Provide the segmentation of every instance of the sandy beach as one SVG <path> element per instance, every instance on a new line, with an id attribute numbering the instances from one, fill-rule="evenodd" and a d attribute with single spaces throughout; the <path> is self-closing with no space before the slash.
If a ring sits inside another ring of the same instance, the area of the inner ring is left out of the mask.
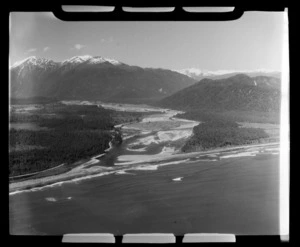
<path id="1" fill-rule="evenodd" d="M 58 186 L 64 183 L 70 183 L 83 180 L 113 174 L 120 174 L 130 170 L 135 170 L 156 169 L 160 166 L 180 164 L 194 162 L 206 155 L 218 155 L 223 152 L 238 151 L 241 156 L 249 154 L 244 150 L 253 148 L 257 148 L 277 145 L 280 143 L 268 143 L 226 147 L 222 148 L 215 148 L 211 150 L 186 153 L 182 153 L 180 150 L 181 145 L 193 134 L 193 127 L 199 124 L 200 122 L 173 117 L 180 111 L 175 111 L 166 109 L 148 108 L 144 106 L 112 104 L 104 104 L 103 106 L 109 109 L 124 111 L 124 110 L 133 111 L 149 112 L 153 111 L 157 112 L 152 115 L 147 116 L 139 122 L 123 124 L 115 127 L 121 128 L 123 135 L 123 143 L 121 148 L 123 151 L 115 154 L 110 152 L 114 149 L 112 145 L 103 153 L 82 161 L 77 161 L 72 169 L 58 174 L 37 178 L 29 178 L 25 180 L 12 182 L 9 185 L 9 195 L 19 193 L 25 190 L 38 190 L 47 187 Z M 114 156 L 114 161 L 112 165 L 107 165 L 103 159 L 107 156 Z M 89 102 L 71 101 L 62 103 L 69 104 L 90 104 Z M 155 149 L 155 152 L 149 152 L 149 149 Z M 253 155 L 250 150 L 250 155 Z"/>
<path id="2" fill-rule="evenodd" d="M 167 152 L 159 156 L 155 155 L 151 156 L 152 155 L 138 156 L 136 155 L 128 157 L 122 157 L 120 158 L 128 162 L 117 164 L 113 167 L 96 166 L 88 167 L 93 164 L 102 163 L 95 157 L 99 157 L 99 155 L 92 158 L 87 162 L 85 162 L 73 169 L 67 172 L 57 175 L 51 176 L 35 179 L 29 179 L 24 181 L 18 182 L 13 182 L 9 184 L 9 193 L 12 194 L 17 193 L 24 190 L 37 189 L 42 187 L 49 186 L 49 187 L 59 185 L 63 182 L 74 182 L 95 177 L 107 175 L 115 173 L 121 173 L 126 170 L 130 170 L 130 168 L 127 169 L 121 166 L 124 165 L 141 165 L 145 163 L 147 164 L 152 162 L 160 162 L 170 160 L 175 160 L 177 159 L 179 163 L 185 159 L 198 157 L 202 155 L 212 154 L 212 155 L 227 151 L 242 150 L 247 148 L 268 147 L 278 146 L 279 143 L 267 143 L 263 144 L 246 145 L 224 148 L 220 148 L 208 151 L 197 152 L 176 154 L 171 154 Z M 169 164 L 176 164 L 176 161 L 174 161 Z"/>

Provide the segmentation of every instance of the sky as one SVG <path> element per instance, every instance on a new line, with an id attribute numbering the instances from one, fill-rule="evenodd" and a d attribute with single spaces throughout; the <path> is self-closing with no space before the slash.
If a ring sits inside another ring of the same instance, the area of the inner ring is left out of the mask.
<path id="1" fill-rule="evenodd" d="M 130 65 L 146 67 L 172 69 L 197 68 L 203 70 L 258 70 L 263 69 L 275 71 L 280 71 L 281 67 L 283 31 L 283 12 L 245 12 L 240 19 L 232 21 L 213 21 L 209 22 L 171 21 L 167 22 L 151 21 L 78 22 L 64 21 L 58 19 L 50 12 L 12 12 L 10 16 L 10 65 L 29 56 L 33 56 L 50 59 L 57 61 L 62 61 L 75 56 L 85 55 L 98 56 L 114 59 Z"/>

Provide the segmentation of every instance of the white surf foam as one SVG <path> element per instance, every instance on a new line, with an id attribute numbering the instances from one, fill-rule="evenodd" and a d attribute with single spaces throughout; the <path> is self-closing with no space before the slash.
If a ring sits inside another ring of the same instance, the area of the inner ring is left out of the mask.
<path id="1" fill-rule="evenodd" d="M 214 162 L 219 160 L 216 159 L 197 159 L 199 160 L 195 160 L 189 161 L 189 163 L 204 162 Z"/>
<path id="2" fill-rule="evenodd" d="M 21 190 L 16 190 L 18 191 L 10 192 L 9 195 L 14 195 L 24 192 L 24 189 L 23 191 Z"/>
<path id="3" fill-rule="evenodd" d="M 66 178 L 66 180 L 49 184 L 47 185 L 42 186 L 29 189 L 20 190 L 14 191 L 9 193 L 10 196 L 13 195 L 26 192 L 33 192 L 42 190 L 53 187 L 60 186 L 63 184 L 68 183 L 74 183 L 78 182 L 82 180 L 89 179 L 95 177 L 101 176 L 108 175 L 114 172 L 115 171 L 111 171 L 109 172 L 105 172 L 93 174 L 88 175 L 82 174 L 81 174 L 82 176 L 77 178 L 71 179 Z M 103 169 L 108 170 L 114 169 L 110 167 L 108 167 Z M 88 173 L 87 171 L 84 173 Z M 101 168 L 102 170 L 102 167 Z"/>
<path id="4" fill-rule="evenodd" d="M 38 191 L 57 186 L 60 186 L 65 183 L 74 183 L 89 179 L 103 176 L 112 174 L 116 172 L 113 167 L 101 167 L 101 169 L 110 170 L 112 171 L 107 171 L 94 174 L 91 174 L 77 178 L 69 179 L 51 184 L 38 187 L 30 189 L 20 190 L 8 193 L 10 194 L 8 195 L 14 195 L 25 192 L 31 192 Z M 168 165 L 177 164 L 183 163 L 188 161 L 190 159 L 186 159 L 184 160 L 176 161 L 172 161 L 159 164 L 152 165 L 146 164 L 140 165 L 133 167 L 131 167 L 123 171 L 134 170 L 157 170 L 159 166 L 164 166 Z M 120 174 L 130 174 L 135 175 L 133 174 L 128 172 L 124 173 L 121 171 L 116 171 Z M 143 163 L 140 160 L 139 163 Z M 54 201 L 52 199 L 48 199 L 50 200 Z M 136 156 L 140 156 L 138 155 L 133 155 Z"/>
<path id="5" fill-rule="evenodd" d="M 134 173 L 130 173 L 125 170 L 119 170 L 121 171 L 116 171 L 115 174 L 118 175 L 122 175 L 126 174 L 129 175 L 136 175 Z"/>
<path id="6" fill-rule="evenodd" d="M 49 197 L 44 199 L 51 202 L 56 202 L 58 200 L 53 197 Z"/>
<path id="7" fill-rule="evenodd" d="M 184 177 L 180 177 L 172 179 L 174 181 L 182 181 L 182 178 Z"/>

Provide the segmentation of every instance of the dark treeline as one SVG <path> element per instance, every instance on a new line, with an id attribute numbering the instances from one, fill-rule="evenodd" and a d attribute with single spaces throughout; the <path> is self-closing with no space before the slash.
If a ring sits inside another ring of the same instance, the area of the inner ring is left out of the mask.
<path id="1" fill-rule="evenodd" d="M 220 147 L 233 146 L 253 143 L 258 141 L 263 138 L 267 138 L 268 136 L 263 129 L 253 128 L 239 128 L 238 124 L 232 121 L 219 118 L 214 118 L 200 124 L 194 127 L 192 136 L 185 144 L 182 148 L 182 151 L 185 152 L 198 151 L 211 149 Z"/>
<path id="2" fill-rule="evenodd" d="M 115 111 L 111 110 L 111 115 L 110 115 L 112 118 L 113 124 L 116 125 L 124 123 L 135 122 L 140 121 L 145 115 L 154 114 L 153 112 L 149 113 L 147 112 L 143 113 L 139 112 L 129 112 Z"/>
<path id="3" fill-rule="evenodd" d="M 28 150 L 22 150 L 14 151 L 9 153 L 9 175 L 14 176 L 44 170 L 64 163 L 68 164 L 76 161 L 80 159 L 83 159 L 102 152 L 110 146 L 108 144 L 111 139 L 110 133 L 103 131 L 55 131 L 57 130 L 41 131 L 16 130 L 11 132 L 10 144 L 11 148 L 15 145 L 34 145 L 44 147 L 40 149 Z"/>
<path id="4" fill-rule="evenodd" d="M 10 104 L 14 105 L 31 104 L 45 104 L 55 102 L 58 100 L 56 98 L 40 97 L 30 97 L 28 98 L 11 98 L 10 100 Z"/>
<path id="5" fill-rule="evenodd" d="M 155 114 L 155 112 L 126 112 L 110 110 L 99 107 L 95 105 L 71 105 L 67 106 L 63 104 L 58 103 L 56 104 L 50 104 L 46 105 L 41 109 L 34 110 L 34 114 L 27 113 L 25 114 L 18 114 L 15 109 L 12 109 L 10 116 L 10 122 L 13 123 L 36 123 L 41 126 L 45 127 L 54 128 L 59 126 L 63 128 L 63 122 L 67 121 L 75 127 L 75 125 L 82 126 L 84 123 L 84 127 L 102 129 L 111 129 L 115 125 L 127 122 L 133 122 L 140 121 L 144 115 Z M 61 121 L 62 118 L 65 121 Z"/>
<path id="6" fill-rule="evenodd" d="M 81 159 L 84 159 L 104 152 L 109 146 L 110 140 L 115 144 L 121 143 L 121 133 L 114 129 L 114 125 L 126 122 L 139 121 L 142 115 L 139 113 L 125 113 L 109 110 L 93 105 L 65 105 L 58 103 L 55 104 L 48 104 L 41 108 L 29 113 L 17 113 L 14 109 L 10 115 L 10 122 L 19 123 L 34 123 L 41 127 L 47 127 L 47 129 L 37 130 L 15 129 L 11 128 L 9 134 L 9 145 L 10 149 L 9 156 L 9 175 L 14 176 L 26 174 L 44 170 L 57 166 L 63 163 L 70 164 Z M 33 150 L 27 150 L 25 146 L 38 147 Z"/>

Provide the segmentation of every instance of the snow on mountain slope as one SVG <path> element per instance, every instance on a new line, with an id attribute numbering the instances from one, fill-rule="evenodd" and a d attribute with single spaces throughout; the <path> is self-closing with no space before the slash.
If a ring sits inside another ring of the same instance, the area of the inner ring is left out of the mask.
<path id="1" fill-rule="evenodd" d="M 96 64 L 101 63 L 108 62 L 114 65 L 119 65 L 122 63 L 118 61 L 113 59 L 101 57 L 102 56 L 95 56 L 95 57 L 88 55 L 84 55 L 82 56 L 76 56 L 69 59 L 63 61 L 62 64 L 62 65 L 69 64 L 78 64 L 86 62 L 90 64 Z"/>
<path id="2" fill-rule="evenodd" d="M 59 64 L 59 63 L 53 61 L 48 59 L 42 58 L 36 58 L 34 55 L 23 60 L 17 62 L 13 64 L 10 68 L 11 72 L 13 69 L 17 74 L 19 76 L 27 74 L 31 71 L 35 70 L 44 71 L 53 71 L 53 70 L 58 68 Z"/>
<path id="3" fill-rule="evenodd" d="M 20 61 L 15 62 L 10 68 L 11 69 L 19 67 L 22 68 L 26 65 L 29 65 L 41 67 L 51 67 L 57 64 L 57 63 L 51 60 L 43 58 L 37 58 L 34 56 L 30 56 L 32 57 L 29 57 Z"/>
<path id="4" fill-rule="evenodd" d="M 60 62 L 32 57 L 28 58 L 16 63 L 11 67 L 10 74 L 10 80 L 11 98 L 17 98 L 40 97 L 51 97 L 59 99 L 102 100 L 120 102 L 148 102 L 160 99 L 196 82 L 195 80 L 184 75 L 169 70 L 159 69 L 151 69 L 128 65 L 113 59 L 96 56 L 85 55 L 83 56 L 76 56 Z"/>
<path id="5" fill-rule="evenodd" d="M 187 75 L 191 77 L 194 75 L 195 76 L 211 76 L 225 74 L 237 72 L 246 72 L 244 71 L 225 70 L 219 70 L 215 71 L 201 70 L 197 68 L 185 68 L 187 69 L 175 70 L 176 71 L 183 74 Z"/>
<path id="6" fill-rule="evenodd" d="M 85 56 L 75 56 L 71 58 L 64 60 L 61 64 L 63 65 L 69 63 L 77 64 L 85 62 L 93 58 L 91 57 L 93 56 L 87 55 L 83 55 Z"/>
<path id="7" fill-rule="evenodd" d="M 36 59 L 36 58 L 35 56 L 31 56 L 31 57 L 26 58 L 22 60 L 16 62 L 9 68 L 11 69 L 16 67 L 28 61 L 33 63 Z"/>
<path id="8" fill-rule="evenodd" d="M 75 56 L 71 58 L 65 60 L 61 62 L 55 62 L 51 60 L 43 58 L 36 58 L 35 56 L 31 56 L 22 60 L 16 62 L 9 68 L 12 69 L 19 67 L 21 68 L 25 65 L 31 65 L 35 66 L 44 67 L 56 65 L 62 66 L 71 65 L 78 65 L 86 62 L 90 64 L 97 64 L 101 63 L 108 62 L 114 65 L 121 65 L 122 63 L 116 60 L 99 56 L 95 56 L 95 57 L 88 55 L 85 55 L 81 56 Z"/>
<path id="9" fill-rule="evenodd" d="M 280 73 L 281 72 L 264 69 L 254 70 L 217 70 L 215 71 L 201 70 L 197 68 L 185 68 L 187 69 L 173 70 L 175 71 L 182 74 L 186 75 L 197 80 L 200 80 L 206 77 L 211 78 L 220 79 L 220 76 L 232 76 L 236 74 L 242 73 L 247 74 L 251 76 L 264 75 L 277 75 L 277 77 Z"/>

